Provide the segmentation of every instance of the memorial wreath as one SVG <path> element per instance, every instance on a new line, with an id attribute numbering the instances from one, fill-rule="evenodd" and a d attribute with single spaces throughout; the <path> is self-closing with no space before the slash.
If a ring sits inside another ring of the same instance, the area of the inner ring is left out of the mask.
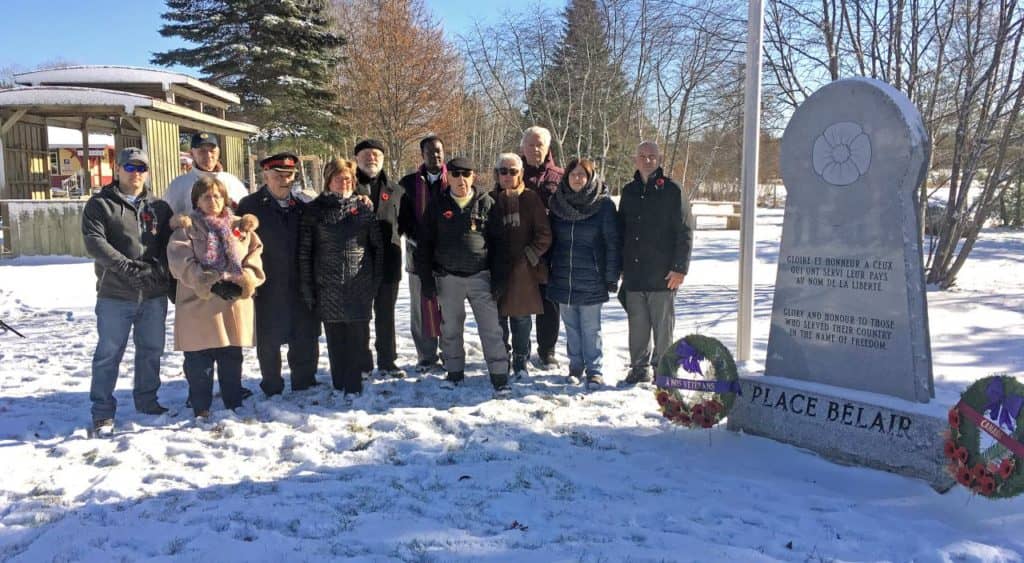
<path id="1" fill-rule="evenodd" d="M 710 337 L 693 334 L 685 337 L 675 342 L 660 360 L 655 379 L 657 387 L 655 394 L 661 413 L 673 423 L 692 428 L 710 428 L 725 418 L 733 406 L 736 396 L 742 394 L 736 366 L 732 356 L 726 347 L 718 340 Z M 678 378 L 679 367 L 686 374 L 684 378 Z"/>
<path id="2" fill-rule="evenodd" d="M 1021 468 L 1024 452 L 1020 419 L 1024 398 L 1024 386 L 1013 377 L 998 375 L 977 380 L 962 394 L 961 399 L 948 413 L 949 430 L 944 446 L 944 456 L 950 460 L 948 470 L 960 484 L 981 495 L 993 498 L 1008 498 L 1018 495 L 1024 488 L 1024 473 Z"/>

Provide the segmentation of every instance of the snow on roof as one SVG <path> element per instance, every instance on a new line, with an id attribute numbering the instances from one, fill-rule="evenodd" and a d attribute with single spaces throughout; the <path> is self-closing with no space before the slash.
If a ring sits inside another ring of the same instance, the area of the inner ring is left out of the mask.
<path id="1" fill-rule="evenodd" d="M 105 106 L 123 106 L 125 113 L 133 114 L 135 107 L 149 107 L 153 106 L 154 99 L 143 95 L 102 89 L 65 86 L 35 86 L 0 90 L 0 106 L 25 106 L 68 105 Z"/>
<path id="2" fill-rule="evenodd" d="M 32 71 L 15 74 L 15 82 L 22 85 L 69 84 L 160 84 L 166 91 L 171 84 L 177 84 L 233 104 L 240 104 L 239 96 L 184 74 L 148 68 L 108 65 L 85 65 Z"/>
<path id="3" fill-rule="evenodd" d="M 49 126 L 47 129 L 48 145 L 51 147 L 68 147 L 81 148 L 81 131 L 77 130 L 60 127 Z M 114 136 L 107 134 L 89 133 L 88 140 L 90 147 L 105 147 L 115 145 Z"/>

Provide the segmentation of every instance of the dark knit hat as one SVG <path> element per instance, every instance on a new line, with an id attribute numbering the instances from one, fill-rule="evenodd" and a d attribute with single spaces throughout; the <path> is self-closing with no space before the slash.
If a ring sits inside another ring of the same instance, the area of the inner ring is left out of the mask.
<path id="1" fill-rule="evenodd" d="M 455 157 L 448 161 L 446 166 L 447 170 L 460 170 L 475 171 L 475 167 L 468 158 L 458 156 L 460 157 Z"/>
<path id="2" fill-rule="evenodd" d="M 353 155 L 357 155 L 361 150 L 369 148 L 374 149 L 380 150 L 382 153 L 385 152 L 385 148 L 382 142 L 378 140 L 374 139 L 365 139 L 356 144 Z"/>

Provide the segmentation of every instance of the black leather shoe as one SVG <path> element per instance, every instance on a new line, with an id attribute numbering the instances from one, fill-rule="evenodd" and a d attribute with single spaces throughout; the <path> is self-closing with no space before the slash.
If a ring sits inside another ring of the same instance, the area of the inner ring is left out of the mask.
<path id="1" fill-rule="evenodd" d="M 143 409 L 138 409 L 138 412 L 149 415 L 161 415 L 167 413 L 169 409 L 163 406 L 158 403 L 154 403 L 154 405 L 147 407 Z"/>

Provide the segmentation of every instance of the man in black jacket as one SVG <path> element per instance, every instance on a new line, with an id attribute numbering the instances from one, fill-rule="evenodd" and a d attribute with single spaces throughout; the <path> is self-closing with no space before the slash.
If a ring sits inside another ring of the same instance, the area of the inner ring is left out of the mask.
<path id="1" fill-rule="evenodd" d="M 416 368 L 419 372 L 425 372 L 440 368 L 438 351 L 440 339 L 436 336 L 429 336 L 423 329 L 421 283 L 420 277 L 416 274 L 413 256 L 417 243 L 417 232 L 429 202 L 447 189 L 448 185 L 447 173 L 444 161 L 444 149 L 442 140 L 435 136 L 429 136 L 422 139 L 419 144 L 423 161 L 418 170 L 402 178 L 399 183 L 403 190 L 399 219 L 399 232 L 406 237 L 406 267 L 410 300 L 410 322 L 412 335 L 417 351 L 418 362 Z"/>
<path id="2" fill-rule="evenodd" d="M 158 401 L 160 358 L 164 350 L 169 279 L 166 250 L 171 233 L 170 222 L 172 211 L 166 203 L 151 196 L 145 185 L 149 168 L 149 157 L 139 148 L 127 148 L 120 151 L 116 163 L 116 180 L 89 199 L 84 208 L 82 226 L 85 248 L 94 259 L 97 279 L 97 301 L 96 308 L 98 343 L 93 357 L 90 395 L 94 434 L 109 435 L 113 430 L 116 401 L 113 396 L 119 369 L 130 332 L 134 332 L 135 351 L 133 397 L 136 410 L 143 414 L 159 415 L 168 411 Z"/>
<path id="3" fill-rule="evenodd" d="M 402 272 L 401 236 L 398 225 L 399 212 L 403 193 L 402 188 L 389 180 L 383 170 L 384 156 L 384 145 L 375 139 L 366 139 L 356 144 L 354 151 L 357 165 L 357 193 L 369 197 L 375 210 L 382 237 L 384 262 L 381 282 L 373 303 L 376 360 L 379 373 L 396 378 L 405 377 L 405 372 L 396 366 L 395 309 Z"/>
<path id="4" fill-rule="evenodd" d="M 627 385 L 652 381 L 651 366 L 656 366 L 661 356 L 672 343 L 674 327 L 674 299 L 688 272 L 692 243 L 693 220 L 688 199 L 681 187 L 664 175 L 660 165 L 660 152 L 657 143 L 646 141 L 638 146 L 635 161 L 637 169 L 633 180 L 622 189 L 619 217 L 623 241 L 623 280 L 624 304 L 627 311 L 631 368 L 623 383 Z M 651 347 L 652 331 L 654 340 L 653 354 Z"/>
<path id="5" fill-rule="evenodd" d="M 257 354 L 262 377 L 261 388 L 268 397 L 283 393 L 281 345 L 288 344 L 287 360 L 291 371 L 291 387 L 293 391 L 304 390 L 317 384 L 315 378 L 319 355 L 318 339 L 320 332 L 320 323 L 315 313 L 308 308 L 301 298 L 299 286 L 298 245 L 300 223 L 306 204 L 292 193 L 291 188 L 294 181 L 298 157 L 286 152 L 269 156 L 259 162 L 265 183 L 258 191 L 245 197 L 239 203 L 237 214 L 254 214 L 260 222 L 256 231 L 264 245 L 262 256 L 266 280 L 258 289 L 254 297 L 256 341 Z"/>
<path id="6" fill-rule="evenodd" d="M 427 298 L 437 296 L 441 312 L 441 347 L 444 358 L 447 385 L 455 386 L 464 380 L 465 359 L 464 340 L 465 302 L 469 301 L 474 314 L 491 382 L 496 392 L 503 395 L 509 392 L 508 378 L 509 364 L 498 315 L 497 305 L 492 293 L 491 272 L 493 229 L 489 229 L 494 201 L 490 196 L 473 186 L 474 168 L 467 158 L 455 157 L 447 163 L 450 188 L 430 202 L 423 217 L 414 258 L 418 274 L 423 283 L 422 292 Z"/>

